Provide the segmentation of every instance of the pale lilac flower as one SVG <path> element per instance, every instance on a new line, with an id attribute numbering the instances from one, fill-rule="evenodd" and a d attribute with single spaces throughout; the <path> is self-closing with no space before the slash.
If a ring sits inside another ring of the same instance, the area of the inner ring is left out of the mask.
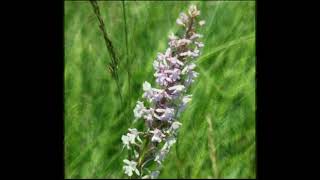
<path id="1" fill-rule="evenodd" d="M 122 135 L 122 138 L 121 139 L 123 143 L 123 148 L 126 147 L 127 149 L 131 149 L 130 144 L 136 143 L 135 142 L 135 137 L 131 134 L 128 133 L 127 135 Z"/>
<path id="2" fill-rule="evenodd" d="M 174 109 L 172 108 L 159 109 L 161 108 L 154 110 L 159 113 L 163 113 L 160 116 L 155 113 L 154 116 L 158 119 L 162 121 L 171 121 L 174 116 Z"/>
<path id="3" fill-rule="evenodd" d="M 137 166 L 137 162 L 133 161 L 130 161 L 126 159 L 122 161 L 126 164 L 123 166 L 123 168 L 125 172 L 125 174 L 126 174 L 131 177 L 133 174 L 134 171 L 138 176 L 140 175 L 139 170 L 135 167 Z"/>
<path id="4" fill-rule="evenodd" d="M 180 25 L 185 26 L 185 25 L 179 17 L 176 21 L 177 24 Z"/>
<path id="5" fill-rule="evenodd" d="M 166 155 L 169 151 L 166 149 L 161 149 L 158 153 L 157 151 L 154 161 L 155 161 L 159 164 L 161 164 L 161 163 L 164 159 Z"/>
<path id="6" fill-rule="evenodd" d="M 185 79 L 185 84 L 184 85 L 188 87 L 189 85 L 193 83 L 195 78 L 198 77 L 199 73 L 198 73 L 194 71 L 189 71 L 187 74 L 186 81 Z"/>
<path id="7" fill-rule="evenodd" d="M 178 129 L 178 127 L 179 129 L 181 125 L 182 127 L 182 123 L 181 123 L 177 121 L 176 121 L 172 123 L 170 129 L 172 129 L 174 131 Z"/>
<path id="8" fill-rule="evenodd" d="M 140 142 L 142 143 L 141 139 L 140 139 L 138 130 L 135 128 L 130 128 L 128 129 L 132 137 L 135 137 L 132 139 L 135 139 L 135 138 Z M 135 143 L 134 140 L 133 141 L 133 143 Z"/>
<path id="9" fill-rule="evenodd" d="M 178 122 L 179 121 L 175 121 L 171 124 L 170 128 L 166 131 L 166 133 L 170 134 L 174 133 L 172 134 L 176 134 L 178 129 L 182 126 L 182 123 Z M 168 140 L 170 138 L 167 138 L 167 142 Z M 179 111 L 178 112 L 179 114 Z"/>
<path id="10" fill-rule="evenodd" d="M 153 108 L 152 108 L 145 110 L 145 113 L 143 117 L 145 120 L 150 122 L 153 121 L 153 115 L 154 111 Z"/>
<path id="11" fill-rule="evenodd" d="M 155 73 L 154 75 L 156 78 L 156 82 L 162 86 L 167 86 L 168 84 L 168 79 L 170 83 L 170 80 L 167 75 L 168 74 L 166 74 L 162 72 L 160 73 Z"/>
<path id="12" fill-rule="evenodd" d="M 150 178 L 153 179 L 157 179 L 160 173 L 160 171 L 152 171 L 150 175 Z"/>
<path id="13" fill-rule="evenodd" d="M 153 90 L 150 83 L 146 81 L 143 83 L 143 90 L 144 92 L 143 97 L 144 97 L 148 99 L 153 96 Z"/>
<path id="14" fill-rule="evenodd" d="M 167 138 L 166 141 L 166 142 L 163 147 L 162 150 L 170 150 L 171 146 L 175 143 L 176 143 L 176 138 L 171 136 L 172 137 Z"/>
<path id="15" fill-rule="evenodd" d="M 186 65 L 182 71 L 181 73 L 184 74 L 186 74 L 194 69 L 196 66 L 194 63 L 189 63 L 191 64 Z"/>
<path id="16" fill-rule="evenodd" d="M 204 45 L 202 42 L 195 42 L 195 45 L 196 43 L 197 47 L 201 48 L 205 46 Z"/>
<path id="17" fill-rule="evenodd" d="M 177 24 L 182 26 L 186 26 L 186 25 L 189 21 L 189 20 L 188 16 L 184 13 L 180 13 L 180 15 L 178 19 L 176 21 Z"/>
<path id="18" fill-rule="evenodd" d="M 173 91 L 172 94 L 176 94 L 182 92 L 185 88 L 185 86 L 183 85 L 177 85 L 173 86 L 169 88 L 167 88 L 171 91 Z"/>
<path id="19" fill-rule="evenodd" d="M 174 70 L 166 70 L 163 72 L 168 74 L 168 78 L 166 80 L 169 82 L 174 82 L 178 80 L 179 79 L 180 79 L 181 70 L 177 68 L 172 69 Z"/>
<path id="20" fill-rule="evenodd" d="M 168 48 L 167 49 L 165 53 L 165 56 L 166 58 L 171 56 L 172 51 L 170 47 Z"/>
<path id="21" fill-rule="evenodd" d="M 130 149 L 130 142 L 131 140 L 129 136 L 123 135 L 122 135 L 121 139 L 123 144 L 123 148 L 126 147 L 128 149 Z"/>
<path id="22" fill-rule="evenodd" d="M 170 32 L 172 33 L 169 35 L 169 39 L 170 41 L 173 40 L 177 40 L 179 38 L 173 34 L 175 33 Z"/>
<path id="23" fill-rule="evenodd" d="M 179 47 L 185 45 L 189 45 L 192 41 L 188 39 L 181 39 L 177 40 L 177 47 Z"/>
<path id="24" fill-rule="evenodd" d="M 168 44 L 169 46 L 173 48 L 177 48 L 179 47 L 188 45 L 192 43 L 192 41 L 188 39 L 172 39 L 174 40 L 170 40 Z"/>
<path id="25" fill-rule="evenodd" d="M 199 25 L 202 26 L 206 23 L 204 22 L 206 21 L 202 20 L 200 22 L 199 20 Z"/>
<path id="26" fill-rule="evenodd" d="M 196 9 L 198 8 L 194 5 L 191 5 L 189 8 L 188 12 L 191 17 L 195 17 L 200 15 L 200 11 Z"/>
<path id="27" fill-rule="evenodd" d="M 185 64 L 179 60 L 178 59 L 176 56 L 174 57 L 170 57 L 166 59 L 170 62 L 170 63 L 174 65 L 179 64 L 177 65 L 182 66 Z"/>
<path id="28" fill-rule="evenodd" d="M 199 56 L 199 51 L 198 50 L 192 51 L 188 50 L 188 51 L 180 53 L 180 56 L 197 57 Z"/>
<path id="29" fill-rule="evenodd" d="M 137 103 L 133 111 L 134 112 L 134 116 L 137 118 L 141 118 L 143 116 L 144 112 L 146 109 L 144 106 L 143 102 L 139 101 L 137 101 Z"/>
<path id="30" fill-rule="evenodd" d="M 149 82 L 145 81 L 143 84 L 143 90 L 146 92 L 148 92 L 152 90 L 151 84 Z"/>
<path id="31" fill-rule="evenodd" d="M 126 147 L 127 149 L 131 149 L 130 145 L 132 144 L 136 144 L 135 139 L 136 139 L 140 142 L 142 142 L 138 134 L 140 133 L 136 130 L 138 129 L 130 129 L 129 127 L 129 131 L 131 132 L 127 133 L 127 135 L 122 135 L 121 139 L 123 143 L 123 147 Z"/>
<path id="32" fill-rule="evenodd" d="M 169 40 L 168 45 L 171 47 L 177 47 L 177 43 L 178 37 L 176 36 L 172 33 L 169 35 Z"/>
<path id="33" fill-rule="evenodd" d="M 160 130 L 156 128 L 157 129 L 155 129 L 152 131 L 149 132 L 153 134 L 153 135 L 151 139 L 152 142 L 156 142 L 160 143 L 165 136 L 161 131 L 162 130 Z"/>
<path id="34" fill-rule="evenodd" d="M 198 47 L 195 47 L 194 51 L 193 52 L 193 56 L 196 57 L 200 55 L 200 49 L 199 51 Z"/>
<path id="35" fill-rule="evenodd" d="M 192 95 L 187 95 L 183 97 L 182 102 L 183 107 L 184 106 L 191 101 L 192 97 Z"/>
<path id="36" fill-rule="evenodd" d="M 165 65 L 158 60 L 156 60 L 153 62 L 153 66 L 156 71 L 160 71 L 161 69 L 165 69 Z"/>
<path id="37" fill-rule="evenodd" d="M 192 54 L 192 53 L 189 49 L 188 51 L 180 53 L 179 55 L 182 56 L 191 56 Z"/>
<path id="38" fill-rule="evenodd" d="M 148 102 L 157 102 L 161 100 L 161 99 L 165 97 L 166 98 L 170 98 L 170 97 L 164 90 L 153 88 L 151 87 L 150 83 L 146 82 L 144 82 L 143 86 L 143 90 L 145 91 L 143 95 L 143 97 L 147 99 L 148 100 L 150 101 Z M 145 109 L 144 112 L 146 111 Z"/>
<path id="39" fill-rule="evenodd" d="M 158 170 L 154 171 L 152 171 L 151 170 L 150 175 L 146 175 L 141 178 L 143 179 L 158 179 L 158 177 L 160 173 L 160 171 Z"/>
<path id="40" fill-rule="evenodd" d="M 177 40 L 170 40 L 168 43 L 169 46 L 175 48 L 177 47 Z"/>
<path id="41" fill-rule="evenodd" d="M 203 35 L 195 33 L 190 37 L 190 40 L 193 40 L 198 38 L 202 38 L 203 36 Z"/>
<path id="42" fill-rule="evenodd" d="M 160 101 L 164 98 L 171 99 L 170 95 L 168 95 L 168 93 L 164 90 L 162 90 L 154 89 L 154 97 L 153 95 L 152 99 L 154 102 L 158 102 Z"/>
<path id="43" fill-rule="evenodd" d="M 178 115 L 179 116 L 182 111 L 184 111 L 187 105 L 191 100 L 192 99 L 192 95 L 187 95 L 182 98 L 182 102 L 180 104 L 178 108 L 178 113 L 177 111 Z"/>
<path id="44" fill-rule="evenodd" d="M 160 62 L 166 59 L 164 58 L 166 57 L 165 54 L 161 53 L 158 53 L 157 56 L 157 60 Z"/>

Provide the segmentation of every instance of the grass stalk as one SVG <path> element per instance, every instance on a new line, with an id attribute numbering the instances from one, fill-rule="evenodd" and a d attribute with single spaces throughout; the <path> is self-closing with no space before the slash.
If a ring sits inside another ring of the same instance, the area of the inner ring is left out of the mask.
<path id="1" fill-rule="evenodd" d="M 210 151 L 209 152 L 211 153 L 209 153 L 212 164 L 212 170 L 214 174 L 214 178 L 219 178 L 219 173 L 217 165 L 216 150 L 216 148 L 214 144 L 214 141 L 211 135 L 213 134 L 213 130 L 211 120 L 208 116 L 207 118 L 208 126 L 208 143 Z"/>
<path id="2" fill-rule="evenodd" d="M 125 40 L 126 50 L 126 59 L 127 65 L 126 67 L 128 75 L 128 97 L 131 97 L 131 65 L 129 59 L 128 42 L 128 33 L 127 26 L 126 13 L 125 4 L 124 0 L 122 2 L 123 17 L 124 23 Z"/>
<path id="3" fill-rule="evenodd" d="M 117 69 L 118 71 L 118 66 L 119 60 L 118 56 L 117 56 L 111 41 L 107 34 L 104 22 L 100 13 L 100 10 L 97 1 L 93 0 L 90 0 L 90 2 L 93 8 L 95 14 L 99 22 L 99 27 L 103 35 L 106 46 L 110 57 L 111 61 L 108 66 L 109 69 L 112 75 L 112 76 L 115 80 L 120 101 L 121 101 L 121 106 L 123 103 L 121 91 L 119 79 Z"/>

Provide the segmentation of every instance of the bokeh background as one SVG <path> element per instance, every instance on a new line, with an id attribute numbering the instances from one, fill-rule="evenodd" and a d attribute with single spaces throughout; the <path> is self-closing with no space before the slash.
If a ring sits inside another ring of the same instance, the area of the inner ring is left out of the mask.
<path id="1" fill-rule="evenodd" d="M 64 138 L 65 178 L 126 178 L 122 171 L 123 161 L 127 154 L 122 148 L 121 136 L 131 127 L 141 128 L 141 122 L 133 123 L 133 109 L 137 100 L 141 99 L 143 81 L 150 81 L 154 86 L 153 68 L 152 64 L 158 52 L 162 52 L 166 50 L 169 32 L 177 32 L 178 28 L 175 22 L 180 12 L 187 10 L 189 4 L 196 4 L 201 12 L 201 18 L 206 20 L 206 25 L 199 32 L 204 35 L 203 41 L 205 45 L 201 56 L 197 62 L 197 71 L 201 74 L 191 88 L 193 99 L 183 114 L 180 120 L 183 124 L 180 130 L 178 140 L 171 150 L 165 161 L 159 178 L 252 178 L 256 177 L 255 94 L 255 1 L 205 1 L 187 2 L 133 1 L 125 2 L 127 34 L 125 27 L 122 1 L 98 1 L 107 32 L 119 57 L 118 72 L 123 102 L 120 101 L 116 84 L 106 66 L 111 61 L 90 2 L 86 1 L 65 1 L 64 20 L 64 42 L 65 54 L 64 85 L 65 113 L 64 117 L 65 131 Z M 125 40 L 126 35 L 128 39 L 128 55 Z"/>

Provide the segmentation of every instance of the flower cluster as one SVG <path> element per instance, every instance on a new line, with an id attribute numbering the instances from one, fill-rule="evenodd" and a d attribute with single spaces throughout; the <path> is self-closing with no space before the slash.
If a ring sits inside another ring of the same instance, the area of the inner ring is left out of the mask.
<path id="1" fill-rule="evenodd" d="M 123 147 L 134 153 L 133 159 L 129 154 L 129 160 L 124 160 L 125 164 L 123 168 L 126 174 L 131 177 L 133 173 L 142 178 L 149 178 L 153 179 L 158 177 L 163 160 L 169 152 L 172 146 L 176 141 L 178 130 L 182 125 L 177 119 L 190 101 L 192 96 L 187 94 L 188 87 L 193 83 L 198 74 L 195 70 L 196 66 L 195 61 L 200 54 L 200 49 L 205 46 L 200 40 L 203 35 L 196 33 L 196 28 L 205 25 L 205 20 L 198 21 L 198 17 L 200 12 L 195 5 L 191 5 L 188 10 L 188 13 L 180 13 L 179 17 L 175 22 L 184 28 L 184 33 L 180 35 L 170 34 L 169 37 L 168 47 L 164 53 L 158 53 L 153 65 L 155 71 L 154 75 L 158 88 L 154 87 L 148 82 L 143 82 L 143 99 L 146 101 L 138 101 L 133 111 L 136 119 L 144 119 L 147 129 L 145 132 L 140 132 L 136 129 L 129 129 L 129 133 L 122 136 Z M 157 164 L 157 169 L 153 171 L 149 171 L 148 167 L 153 161 Z M 144 142 L 140 139 L 139 134 L 144 138 Z"/>

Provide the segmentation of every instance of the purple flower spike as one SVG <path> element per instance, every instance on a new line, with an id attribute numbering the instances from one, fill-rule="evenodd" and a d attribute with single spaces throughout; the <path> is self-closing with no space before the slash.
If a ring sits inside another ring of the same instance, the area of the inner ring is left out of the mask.
<path id="1" fill-rule="evenodd" d="M 200 12 L 195 5 L 191 5 L 186 13 L 180 13 L 176 23 L 181 26 L 185 32 L 181 35 L 170 34 L 168 38 L 168 47 L 164 53 L 157 53 L 157 56 L 153 63 L 155 82 L 157 83 L 153 88 L 150 83 L 146 81 L 143 84 L 143 98 L 146 102 L 138 101 L 133 111 L 136 119 L 143 119 L 147 127 L 146 132 L 140 132 L 135 129 L 129 129 L 129 133 L 122 136 L 123 146 L 129 150 L 133 150 L 135 156 L 132 161 L 126 160 L 124 168 L 125 172 L 128 176 L 132 176 L 134 171 L 141 178 L 149 178 L 153 179 L 158 177 L 163 162 L 170 149 L 176 142 L 178 131 L 183 124 L 177 120 L 190 102 L 192 95 L 186 95 L 191 85 L 199 75 L 195 70 L 196 66 L 195 61 L 200 55 L 200 49 L 204 47 L 204 43 L 198 40 L 204 36 L 197 33 L 196 29 L 204 25 L 206 21 L 197 19 L 200 14 Z M 144 165 L 151 161 L 156 162 L 157 166 L 155 170 L 144 169 Z M 149 157 L 146 159 L 140 159 L 140 154 L 147 152 L 143 157 Z M 140 138 L 140 137 L 146 139 L 146 146 Z M 141 172 L 137 171 L 141 169 Z"/>

